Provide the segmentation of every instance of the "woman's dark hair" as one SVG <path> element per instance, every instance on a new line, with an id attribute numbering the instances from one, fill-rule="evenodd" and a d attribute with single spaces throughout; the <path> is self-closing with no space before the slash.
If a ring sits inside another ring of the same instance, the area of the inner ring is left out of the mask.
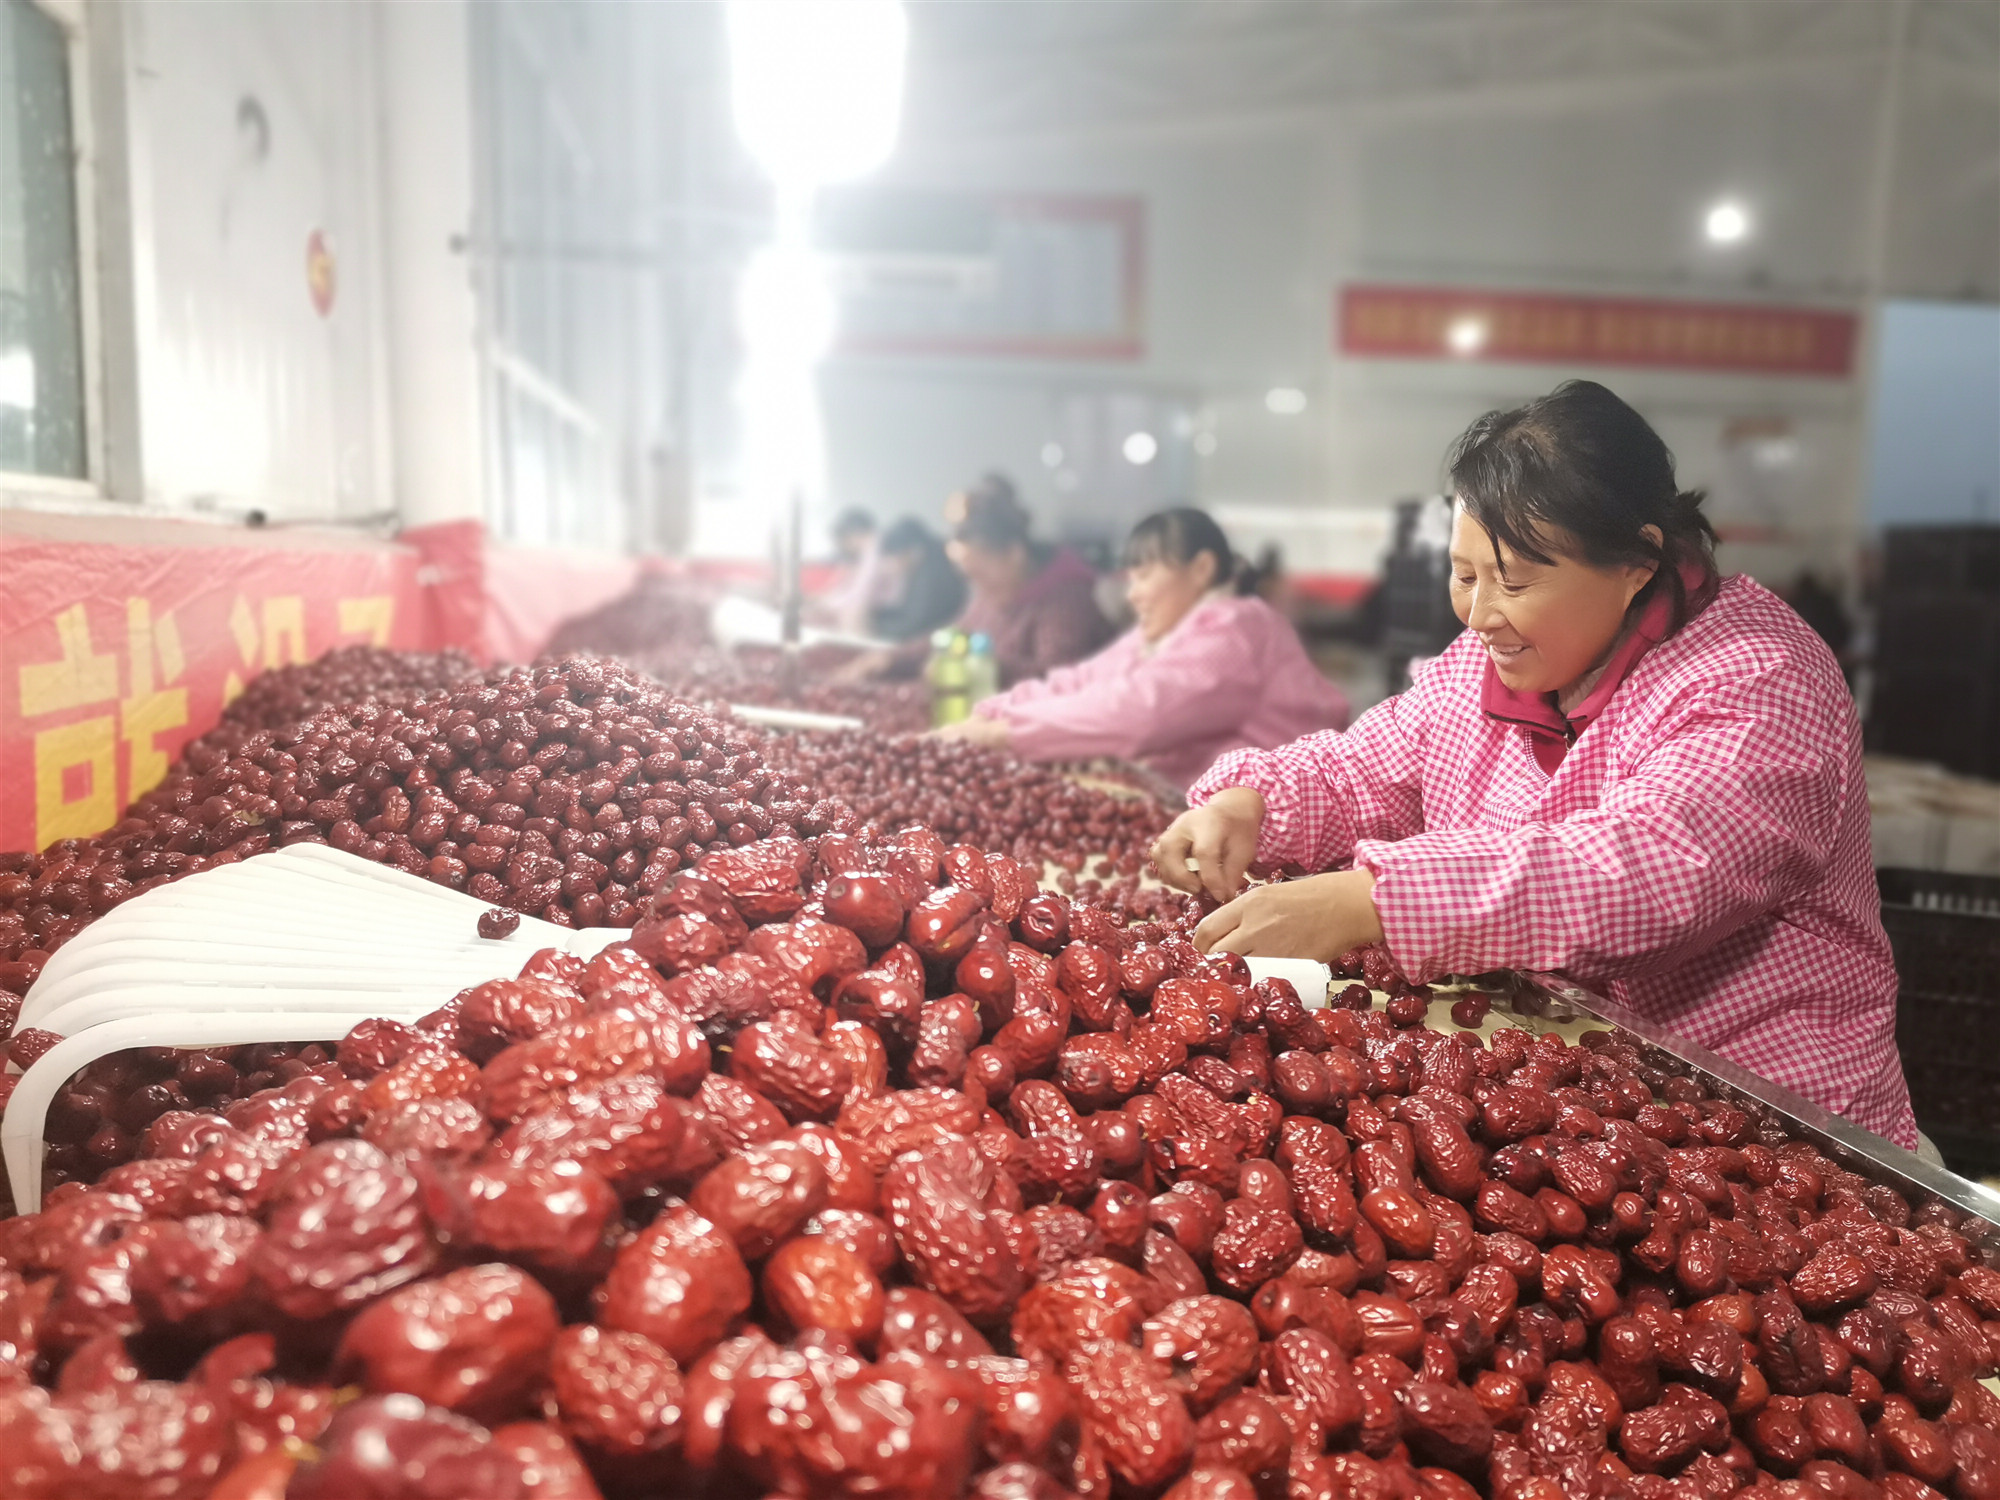
<path id="1" fill-rule="evenodd" d="M 1002 475 L 988 474 L 968 490 L 954 497 L 948 509 L 948 518 L 952 523 L 952 536 L 957 541 L 995 551 L 1005 551 L 1017 545 L 1033 550 L 1031 539 L 1031 521 L 1012 484 Z"/>
<path id="2" fill-rule="evenodd" d="M 877 547 L 882 555 L 891 556 L 938 549 L 941 545 L 936 537 L 921 520 L 911 517 L 903 517 L 894 522 L 881 537 Z"/>
<path id="3" fill-rule="evenodd" d="M 1700 509 L 1703 493 L 1678 490 L 1670 450 L 1639 414 L 1602 384 L 1574 379 L 1521 407 L 1480 416 L 1451 446 L 1446 463 L 1451 490 L 1468 515 L 1498 545 L 1504 542 L 1515 554 L 1543 564 L 1554 563 L 1558 532 L 1573 538 L 1576 555 L 1595 567 L 1654 564 L 1654 576 L 1634 599 L 1634 605 L 1665 592 L 1673 601 L 1672 627 L 1677 630 L 1694 610 L 1682 567 L 1695 562 L 1705 575 L 1696 595 L 1713 587 L 1715 531 Z M 1659 529 L 1658 544 L 1643 533 L 1648 526 Z"/>
<path id="4" fill-rule="evenodd" d="M 861 506 L 852 506 L 841 511 L 835 518 L 831 528 L 833 536 L 837 538 L 853 534 L 872 533 L 877 530 L 877 521 L 872 512 Z"/>
<path id="5" fill-rule="evenodd" d="M 1214 584 L 1221 585 L 1230 581 L 1236 566 L 1232 550 L 1220 526 L 1204 511 L 1191 507 L 1178 507 L 1148 515 L 1134 526 L 1124 545 L 1123 561 L 1126 568 L 1157 559 L 1178 567 L 1187 566 L 1205 552 L 1215 558 Z"/>

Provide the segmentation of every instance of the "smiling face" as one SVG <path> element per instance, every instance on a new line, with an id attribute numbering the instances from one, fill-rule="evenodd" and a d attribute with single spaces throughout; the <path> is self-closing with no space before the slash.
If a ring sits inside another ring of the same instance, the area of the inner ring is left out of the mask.
<path id="1" fill-rule="evenodd" d="M 1213 554 L 1203 551 L 1187 564 L 1176 564 L 1157 554 L 1134 563 L 1127 570 L 1125 591 L 1144 640 L 1151 644 L 1163 638 L 1189 613 L 1213 585 L 1217 569 Z"/>
<path id="2" fill-rule="evenodd" d="M 1451 598 L 1458 617 L 1481 638 L 1503 684 L 1516 692 L 1560 693 L 1596 666 L 1616 641 L 1630 603 L 1652 576 L 1653 568 L 1641 565 L 1596 566 L 1576 558 L 1572 539 L 1562 534 L 1548 536 L 1546 549 L 1556 561 L 1544 564 L 1519 555 L 1495 541 L 1460 509 L 1455 517 L 1451 541 Z"/>

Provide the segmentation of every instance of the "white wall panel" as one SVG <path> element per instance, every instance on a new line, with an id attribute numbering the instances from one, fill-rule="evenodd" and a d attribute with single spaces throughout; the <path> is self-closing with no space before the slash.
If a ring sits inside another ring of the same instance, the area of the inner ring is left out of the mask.
<path id="1" fill-rule="evenodd" d="M 378 511 L 389 503 L 382 403 L 371 6 L 334 3 L 188 5 L 147 0 L 128 12 L 132 141 L 143 162 L 150 211 L 133 227 L 150 284 L 150 320 L 140 340 L 140 395 L 148 498 L 171 505 L 259 508 L 278 519 L 317 519 Z M 318 230 L 333 247 L 338 290 L 328 315 L 315 310 L 307 279 L 308 240 Z"/>

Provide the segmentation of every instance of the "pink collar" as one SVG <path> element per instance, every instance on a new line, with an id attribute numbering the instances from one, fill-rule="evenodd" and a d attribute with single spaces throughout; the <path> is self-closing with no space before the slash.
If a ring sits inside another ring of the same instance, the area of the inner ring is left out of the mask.
<path id="1" fill-rule="evenodd" d="M 1616 644 L 1592 689 L 1567 717 L 1558 709 L 1555 694 L 1518 692 L 1505 686 L 1489 658 L 1482 687 L 1481 708 L 1488 718 L 1525 727 L 1534 738 L 1536 757 L 1552 772 L 1568 748 L 1604 710 L 1640 658 L 1672 633 L 1672 598 L 1663 592 L 1647 602 L 1630 628 Z M 1720 581 L 1716 574 L 1692 562 L 1680 569 L 1688 598 L 1688 620 L 1692 620 L 1715 597 Z"/>

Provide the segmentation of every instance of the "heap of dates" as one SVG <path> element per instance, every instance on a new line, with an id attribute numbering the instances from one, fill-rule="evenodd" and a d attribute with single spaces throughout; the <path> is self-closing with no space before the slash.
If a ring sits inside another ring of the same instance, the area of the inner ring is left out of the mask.
<path id="1" fill-rule="evenodd" d="M 1008 853 L 1039 871 L 1045 864 L 1057 866 L 1059 884 L 1147 918 L 1172 918 L 1180 898 L 1141 881 L 1151 845 L 1172 818 L 1156 797 L 1146 794 L 1122 796 L 1079 784 L 1052 769 L 1024 761 L 1003 751 L 960 741 L 888 735 L 862 730 L 827 734 L 769 736 L 763 746 L 767 761 L 845 803 L 867 826 L 880 831 L 918 821 L 947 838 Z"/>
<path id="2" fill-rule="evenodd" d="M 640 577 L 626 594 L 560 624 L 543 649 L 552 656 L 573 653 L 613 656 L 630 660 L 651 652 L 695 653 L 710 644 L 709 616 L 718 594 L 715 588 L 667 573 L 649 573 Z"/>
<path id="3" fill-rule="evenodd" d="M 312 662 L 276 667 L 258 674 L 223 709 L 217 729 L 195 743 L 213 743 L 230 750 L 246 736 L 260 730 L 283 732 L 324 709 L 385 699 L 403 699 L 421 693 L 454 687 L 480 675 L 480 669 L 467 653 L 454 649 L 431 653 L 352 645 L 330 649 Z"/>
<path id="4" fill-rule="evenodd" d="M 791 661 L 776 649 L 750 646 L 696 651 L 659 650 L 628 653 L 623 657 L 682 697 L 720 705 L 738 703 L 860 718 L 868 729 L 884 735 L 919 733 L 930 727 L 932 707 L 929 685 L 916 680 L 846 682 L 834 675 L 855 653 L 846 647 L 807 646 Z"/>
<path id="5" fill-rule="evenodd" d="M 372 1020 L 282 1083 L 215 1109 L 167 1110 L 145 1126 L 138 1156 L 0 1226 L 0 1493 L 18 1500 L 402 1500 L 975 1495 L 981 1500 L 1168 1495 L 1183 1500 L 1975 1500 L 2000 1496 L 2000 1403 L 1977 1382 L 2000 1358 L 2000 1280 L 1991 1243 L 1945 1204 L 1912 1205 L 1614 1040 L 1431 1032 L 1420 989 L 1377 1012 L 1357 984 L 1329 1011 L 1186 942 L 1184 923 L 1137 923 L 1036 888 L 1023 864 L 913 828 L 879 841 L 841 833 L 710 850 L 642 896 L 633 933 L 587 964 L 547 951 L 412 1025 Z"/>
<path id="6" fill-rule="evenodd" d="M 57 841 L 39 855 L 6 856 L 0 866 L 0 991 L 23 994 L 48 955 L 98 915 L 160 883 L 296 842 L 324 843 L 431 878 L 489 902 L 569 926 L 630 925 L 640 897 L 704 852 L 779 834 L 817 833 L 844 820 L 842 810 L 765 763 L 739 727 L 715 720 L 619 663 L 573 657 L 459 682 L 448 689 L 367 699 L 321 710 L 288 728 L 196 741 L 168 781 L 135 802 L 119 825 L 93 839 Z"/>

